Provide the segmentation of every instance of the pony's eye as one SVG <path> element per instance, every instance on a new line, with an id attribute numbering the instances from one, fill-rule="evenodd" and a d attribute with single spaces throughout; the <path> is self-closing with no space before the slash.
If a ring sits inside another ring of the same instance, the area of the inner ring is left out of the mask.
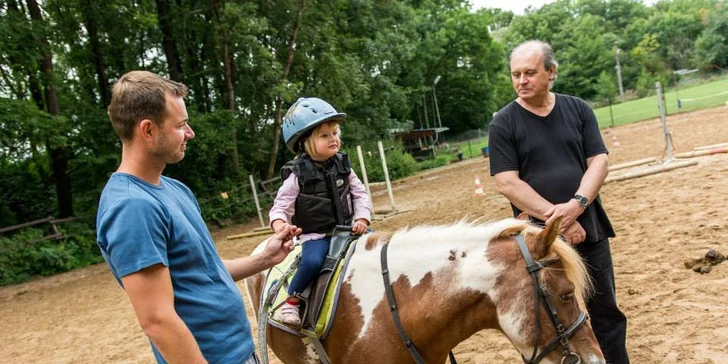
<path id="1" fill-rule="evenodd" d="M 561 300 L 566 301 L 571 301 L 573 298 L 573 292 L 569 293 L 563 294 L 559 296 Z"/>

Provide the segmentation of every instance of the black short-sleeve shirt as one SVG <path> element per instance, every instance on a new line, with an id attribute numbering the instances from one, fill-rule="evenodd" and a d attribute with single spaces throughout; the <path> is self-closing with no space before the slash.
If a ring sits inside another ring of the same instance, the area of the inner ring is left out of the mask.
<path id="1" fill-rule="evenodd" d="M 555 93 L 556 101 L 553 110 L 544 118 L 527 110 L 515 101 L 511 102 L 496 114 L 489 127 L 489 138 L 490 172 L 492 176 L 504 171 L 518 171 L 520 178 L 531 186 L 537 193 L 550 202 L 555 204 L 568 202 L 576 193 L 587 167 L 587 158 L 608 152 L 601 135 L 594 113 L 586 102 L 576 97 Z M 586 242 L 596 242 L 608 237 L 614 237 L 614 231 L 598 196 L 578 219 L 586 233 Z M 515 217 L 521 212 L 517 207 L 511 204 Z"/>

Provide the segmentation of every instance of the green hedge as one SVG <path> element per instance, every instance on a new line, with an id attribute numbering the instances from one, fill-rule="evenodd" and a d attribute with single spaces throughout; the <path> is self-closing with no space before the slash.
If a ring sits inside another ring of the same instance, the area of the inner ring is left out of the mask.
<path id="1" fill-rule="evenodd" d="M 391 147 L 385 147 L 385 152 L 387 160 L 387 167 L 390 179 L 394 180 L 412 175 L 420 169 L 417 163 L 412 156 L 402 151 L 401 145 L 396 144 Z M 382 164 L 377 145 L 372 146 L 362 146 L 366 171 L 369 182 L 381 182 L 385 181 Z M 356 148 L 354 147 L 347 150 L 353 169 L 361 179 L 361 170 Z"/>
<path id="2" fill-rule="evenodd" d="M 95 232 L 88 225 L 81 223 L 69 223 L 59 227 L 65 238 L 61 240 L 49 240 L 32 243 L 27 242 L 43 237 L 48 234 L 45 229 L 27 228 L 9 237 L 0 237 L 0 285 L 5 285 L 21 282 L 38 275 L 47 276 L 94 264 L 103 260 L 96 242 Z"/>
<path id="3" fill-rule="evenodd" d="M 418 163 L 418 169 L 423 170 L 435 168 L 443 166 L 448 164 L 453 161 L 457 158 L 450 154 L 442 154 L 437 156 L 433 159 L 428 159 Z"/>

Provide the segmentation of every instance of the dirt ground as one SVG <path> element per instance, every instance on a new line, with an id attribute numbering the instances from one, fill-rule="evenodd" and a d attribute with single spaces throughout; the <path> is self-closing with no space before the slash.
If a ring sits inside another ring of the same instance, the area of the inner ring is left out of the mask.
<path id="1" fill-rule="evenodd" d="M 628 346 L 633 363 L 728 363 L 728 290 L 728 263 L 716 265 L 709 274 L 700 274 L 684 267 L 684 260 L 701 257 L 711 248 L 728 255 L 728 207 L 723 194 L 728 183 L 728 153 L 698 158 L 699 165 L 641 178 L 606 184 L 600 194 L 618 235 L 612 242 L 619 303 L 629 319 Z M 146 363 L 154 361 L 148 343 L 137 323 L 131 305 L 103 263 L 91 267 L 23 284 L 0 288 L 0 363 Z M 397 208 L 412 211 L 373 223 L 376 230 L 390 232 L 407 225 L 449 223 L 464 218 L 489 220 L 509 217 L 510 211 L 506 199 L 498 196 L 488 172 L 488 159 L 475 158 L 394 183 L 394 193 Z M 665 143 L 659 118 L 604 131 L 612 164 L 652 157 L 661 158 Z M 677 151 L 688 151 L 697 146 L 728 142 L 728 106 L 667 118 Z M 521 362 L 517 352 L 500 333 L 487 331 L 475 335 L 454 349 L 460 363 L 490 363 Z M 250 230 L 255 223 L 214 233 L 222 257 L 233 257 L 248 254 L 262 238 L 227 241 L 225 236 Z M 376 210 L 390 204 L 386 192 L 378 188 L 373 191 Z M 475 198 L 473 178 L 476 173 L 482 177 L 486 198 Z M 620 146 L 613 146 L 613 136 L 619 141 Z M 254 328 L 256 322 L 248 310 Z"/>

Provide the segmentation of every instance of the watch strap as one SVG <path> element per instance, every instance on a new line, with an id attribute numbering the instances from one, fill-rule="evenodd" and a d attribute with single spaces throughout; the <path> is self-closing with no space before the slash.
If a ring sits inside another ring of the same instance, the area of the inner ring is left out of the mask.
<path id="1" fill-rule="evenodd" d="M 577 194 L 571 199 L 573 199 L 577 200 L 577 201 L 581 207 L 585 209 L 589 206 L 590 202 L 589 199 L 584 196 Z"/>

